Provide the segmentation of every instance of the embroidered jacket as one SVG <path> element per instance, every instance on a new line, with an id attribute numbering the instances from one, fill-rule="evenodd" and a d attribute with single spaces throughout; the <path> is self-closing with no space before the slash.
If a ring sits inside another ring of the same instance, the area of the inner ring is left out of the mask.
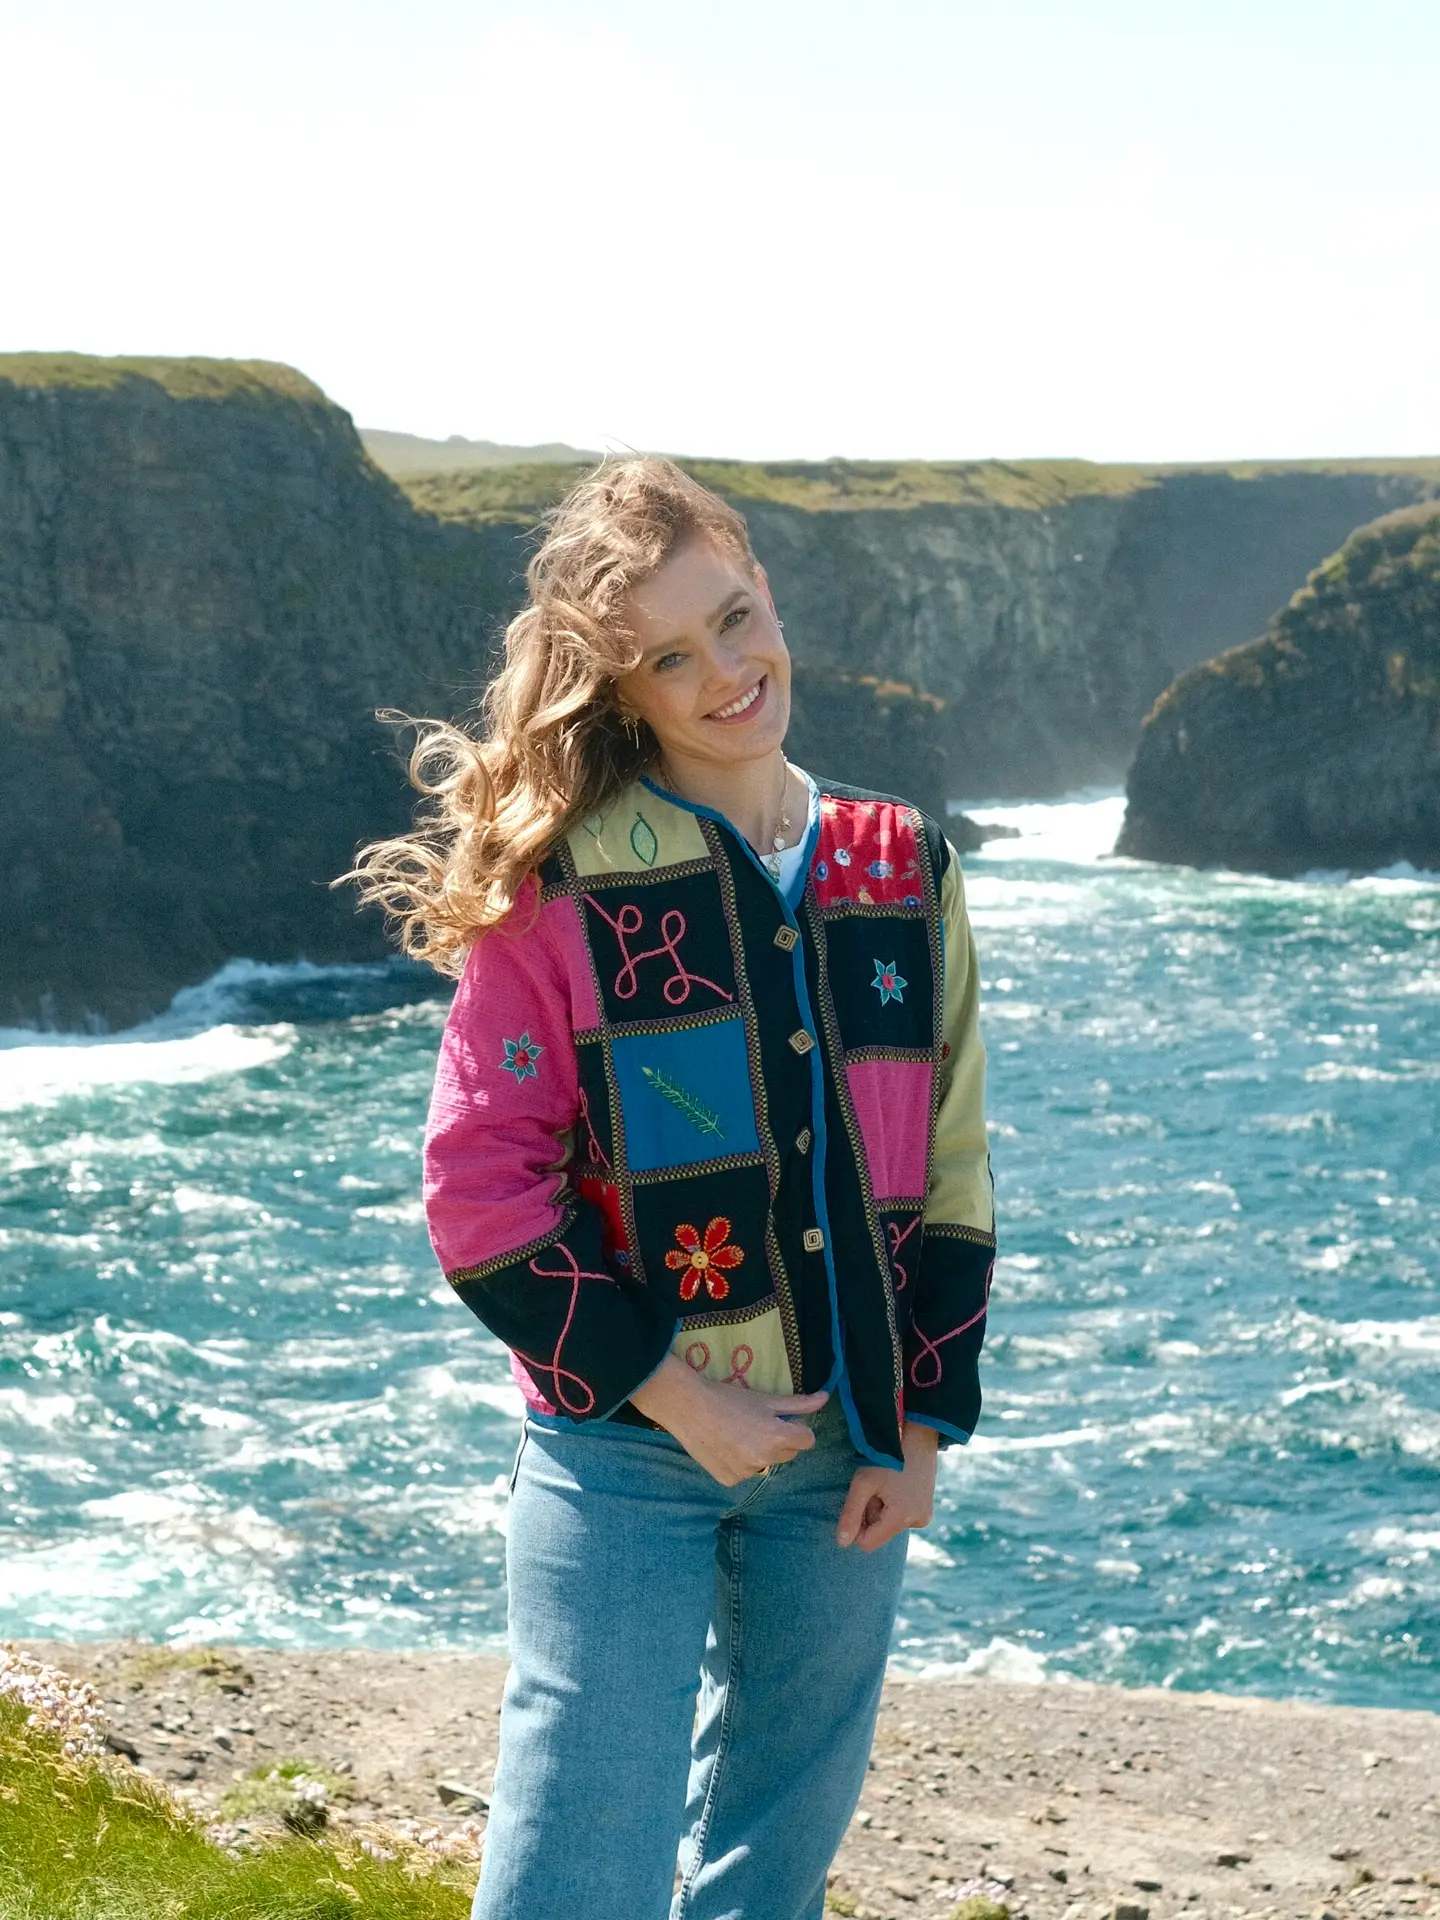
<path id="1" fill-rule="evenodd" d="M 977 1026 L 978 979 L 958 860 L 934 822 L 899 801 L 824 782 L 804 854 L 805 892 L 793 912 L 746 842 L 724 818 L 639 781 L 567 839 L 530 884 L 509 921 L 473 947 L 446 1026 L 427 1130 L 425 1194 L 433 1246 L 455 1292 L 511 1350 L 516 1379 L 533 1409 L 562 1418 L 646 1421 L 627 1401 L 672 1349 L 705 1376 L 771 1392 L 838 1390 L 856 1449 L 872 1460 L 898 1466 L 906 1417 L 966 1440 L 980 1411 L 978 1369 L 995 1244 L 983 1104 L 984 1057 Z"/>

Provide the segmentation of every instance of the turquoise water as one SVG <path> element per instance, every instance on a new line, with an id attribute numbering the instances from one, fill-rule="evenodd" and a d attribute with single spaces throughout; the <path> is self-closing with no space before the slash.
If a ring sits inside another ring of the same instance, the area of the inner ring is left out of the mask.
<path id="1" fill-rule="evenodd" d="M 1440 883 L 1417 876 L 1282 883 L 1109 861 L 1118 801 L 988 810 L 1025 830 L 966 862 L 983 967 L 1001 1239 L 981 1434 L 942 1459 L 939 1522 L 912 1554 L 895 1655 L 913 1665 L 1034 1678 L 1067 1676 L 1373 1703 L 1440 1704 Z M 198 1634 L 283 1643 L 490 1645 L 502 1636 L 504 1490 L 519 1410 L 501 1351 L 451 1298 L 431 1263 L 418 1200 L 417 1145 L 444 1006 L 424 978 L 393 969 L 266 969 L 238 962 L 142 1032 L 97 1042 L 11 1036 L 0 1070 L 0 1635 Z"/>

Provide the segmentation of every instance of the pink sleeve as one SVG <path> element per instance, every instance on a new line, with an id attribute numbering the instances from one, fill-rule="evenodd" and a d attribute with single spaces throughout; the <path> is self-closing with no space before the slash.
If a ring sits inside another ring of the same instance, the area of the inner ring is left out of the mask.
<path id="1" fill-rule="evenodd" d="M 425 1145 L 425 1200 L 432 1245 L 446 1274 L 481 1266 L 554 1234 L 562 1219 L 557 1197 L 564 1185 L 562 1136 L 573 1126 L 579 1106 L 569 971 L 551 936 L 556 910 L 574 912 L 571 901 L 555 902 L 533 918 L 533 892 L 516 906 L 519 931 L 493 930 L 473 946 L 446 1024 L 432 1096 Z"/>

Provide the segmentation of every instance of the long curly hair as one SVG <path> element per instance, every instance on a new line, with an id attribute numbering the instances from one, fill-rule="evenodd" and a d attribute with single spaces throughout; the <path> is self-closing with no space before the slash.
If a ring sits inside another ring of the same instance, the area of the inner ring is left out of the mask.
<path id="1" fill-rule="evenodd" d="M 745 520 L 732 508 L 665 458 L 609 458 L 582 480 L 548 516 L 544 537 L 526 569 L 527 603 L 506 628 L 504 667 L 488 685 L 475 718 L 456 724 L 385 712 L 380 718 L 418 728 L 408 773 L 421 796 L 412 832 L 365 845 L 342 881 L 358 882 L 360 903 L 380 905 L 402 950 L 447 974 L 457 976 L 475 939 L 508 918 L 523 887 L 553 846 L 579 822 L 600 811 L 658 755 L 658 744 L 644 723 L 626 719 L 618 684 L 638 664 L 640 649 L 622 614 L 625 596 L 693 538 L 707 538 L 754 568 Z"/>

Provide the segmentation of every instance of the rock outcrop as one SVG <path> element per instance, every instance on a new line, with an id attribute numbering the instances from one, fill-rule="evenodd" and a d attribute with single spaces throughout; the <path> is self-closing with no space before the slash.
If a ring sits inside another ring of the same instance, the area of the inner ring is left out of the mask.
<path id="1" fill-rule="evenodd" d="M 1373 869 L 1405 860 L 1420 868 L 1440 868 L 1440 503 L 1428 502 L 1384 516 L 1357 530 L 1273 619 L 1264 635 L 1184 675 L 1162 696 L 1146 723 L 1128 781 L 1126 820 L 1117 851 L 1144 858 L 1285 874 L 1318 868 Z"/>
<path id="2" fill-rule="evenodd" d="M 502 547 L 420 514 L 362 454 L 348 417 L 290 369 L 227 363 L 111 362 L 17 356 L 0 362 L 0 855 L 7 887 L 0 941 L 0 1023 L 126 1024 L 163 1008 L 173 992 L 239 955 L 272 960 L 374 958 L 383 951 L 380 929 L 326 882 L 348 865 L 360 838 L 402 824 L 410 797 L 376 707 L 455 711 L 471 696 L 515 571 Z"/>
<path id="3" fill-rule="evenodd" d="M 380 921 L 328 886 L 365 839 L 403 827 L 412 801 L 391 736 L 374 722 L 377 707 L 451 716 L 470 706 L 521 586 L 528 529 L 511 521 L 473 529 L 420 512 L 364 455 L 349 417 L 291 369 L 260 364 L 22 356 L 0 359 L 0 862 L 8 895 L 0 927 L 0 1024 L 130 1025 L 233 957 L 326 962 L 383 956 Z M 901 688 L 820 671 L 801 676 L 796 735 L 812 766 L 944 808 L 941 704 Z"/>
<path id="4" fill-rule="evenodd" d="M 0 927 L 0 1024 L 131 1024 L 232 957 L 328 961 L 379 957 L 382 929 L 327 886 L 363 839 L 401 827 L 411 800 L 376 707 L 452 716 L 470 705 L 518 594 L 533 521 L 574 469 L 545 464 L 405 478 L 405 493 L 366 456 L 349 417 L 294 371 L 261 363 L 0 357 L 0 854 L 8 892 Z M 1437 462 L 1327 472 L 1175 473 L 1069 463 L 758 467 L 698 461 L 694 469 L 742 506 L 784 609 L 797 660 L 794 754 L 817 772 L 907 795 L 941 813 L 946 796 L 1041 793 L 1120 776 L 1142 715 L 1176 667 L 1254 629 L 1250 607 L 1274 605 L 1276 556 L 1317 560 L 1358 520 L 1440 484 Z"/>
<path id="5" fill-rule="evenodd" d="M 687 460 L 695 476 L 727 495 L 747 517 L 757 553 L 768 570 L 797 659 L 903 684 L 944 701 L 942 785 L 952 798 L 1042 796 L 1123 779 L 1144 714 L 1179 671 L 1253 635 L 1293 586 L 1358 524 L 1440 488 L 1440 461 L 1194 470 L 1101 467 L 1082 462 L 770 465 Z M 413 448 L 395 475 L 413 500 L 433 514 L 489 532 L 526 525 L 583 470 L 567 464 L 416 472 Z"/>

